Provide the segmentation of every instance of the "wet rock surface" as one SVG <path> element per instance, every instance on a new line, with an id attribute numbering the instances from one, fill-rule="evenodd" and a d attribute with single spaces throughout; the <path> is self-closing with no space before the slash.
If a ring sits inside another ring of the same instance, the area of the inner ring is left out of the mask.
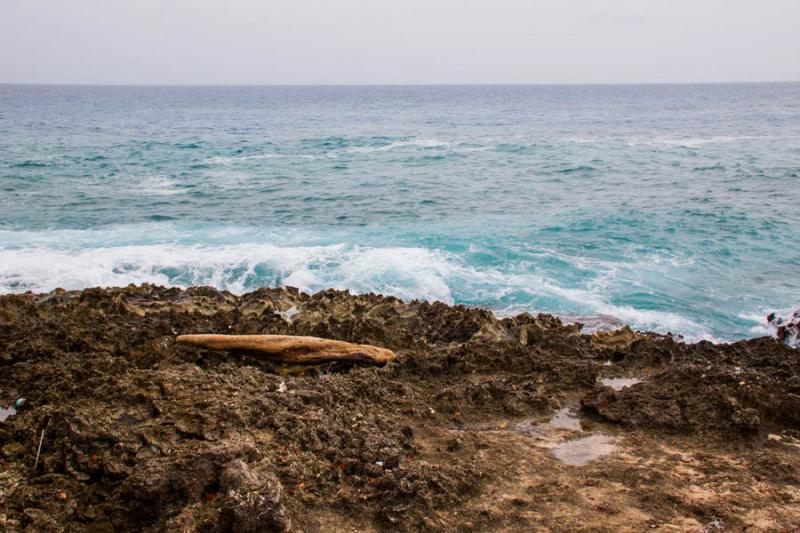
<path id="1" fill-rule="evenodd" d="M 800 353 L 769 337 L 726 345 L 684 344 L 671 338 L 624 329 L 594 337 L 547 315 L 496 319 L 489 311 L 327 290 L 311 296 L 292 289 L 264 289 L 241 296 L 201 287 L 184 290 L 144 286 L 0 296 L 0 407 L 24 396 L 28 401 L 0 424 L 0 529 L 14 531 L 202 531 L 590 530 L 594 531 L 699 530 L 716 520 L 728 530 L 797 530 L 800 521 Z M 343 362 L 305 366 L 281 365 L 243 354 L 218 352 L 177 345 L 175 336 L 190 333 L 306 335 L 384 347 L 397 352 L 397 360 L 378 368 Z M 555 417 L 568 405 L 579 405 L 581 439 L 602 439 L 609 453 L 568 464 L 535 440 L 536 431 L 464 431 L 475 427 L 534 427 Z M 622 377 L 644 379 L 617 390 L 602 383 Z M 44 428 L 41 456 L 34 470 L 37 447 Z"/>
<path id="2" fill-rule="evenodd" d="M 619 390 L 601 385 L 582 399 L 583 411 L 600 419 L 632 427 L 657 429 L 672 432 L 697 434 L 734 439 L 751 438 L 758 440 L 767 431 L 800 427 L 800 353 L 771 338 L 763 338 L 727 345 L 716 345 L 706 342 L 690 345 L 665 341 L 657 344 L 660 351 L 669 348 L 669 359 L 664 361 L 663 369 L 642 382 Z M 626 356 L 633 362 L 642 350 L 648 349 L 645 344 Z M 642 358 L 652 357 L 653 351 Z"/>
<path id="3" fill-rule="evenodd" d="M 787 316 L 783 317 L 779 316 L 775 313 L 770 313 L 767 317 L 767 322 L 770 327 L 774 329 L 776 338 L 784 342 L 788 345 L 794 347 L 800 347 L 800 309 L 797 309 Z"/>

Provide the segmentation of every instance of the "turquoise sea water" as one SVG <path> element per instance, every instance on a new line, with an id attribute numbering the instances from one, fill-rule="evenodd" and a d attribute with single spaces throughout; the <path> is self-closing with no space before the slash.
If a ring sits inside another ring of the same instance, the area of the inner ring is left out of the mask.
<path id="1" fill-rule="evenodd" d="M 149 282 L 172 285 L 209 284 L 241 293 L 262 286 L 291 285 L 312 291 L 330 287 L 489 307 L 500 313 L 544 311 L 565 315 L 611 315 L 636 327 L 683 334 L 690 339 L 732 340 L 767 333 L 763 320 L 768 311 L 785 312 L 800 305 L 800 84 L 739 85 L 395 87 L 110 87 L 0 86 L 0 293 Z"/>

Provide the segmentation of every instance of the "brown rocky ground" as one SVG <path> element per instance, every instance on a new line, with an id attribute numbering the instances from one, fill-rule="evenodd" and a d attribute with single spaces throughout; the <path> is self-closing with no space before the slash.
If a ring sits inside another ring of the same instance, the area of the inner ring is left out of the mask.
<path id="1" fill-rule="evenodd" d="M 551 317 L 522 315 L 498 321 L 489 311 L 327 291 L 311 296 L 289 289 L 265 289 L 239 297 L 205 287 L 185 290 L 144 287 L 0 296 L 0 408 L 23 396 L 28 402 L 0 425 L 0 529 L 7 531 L 552 531 L 800 531 L 800 352 L 767 337 L 726 345 L 677 343 L 673 338 L 622 331 L 589 337 Z M 303 368 L 275 364 L 244 355 L 218 353 L 175 345 L 176 333 L 272 333 L 310 335 L 389 347 L 400 356 L 384 368 L 334 364 Z M 45 432 L 38 467 L 34 465 L 42 428 Z"/>

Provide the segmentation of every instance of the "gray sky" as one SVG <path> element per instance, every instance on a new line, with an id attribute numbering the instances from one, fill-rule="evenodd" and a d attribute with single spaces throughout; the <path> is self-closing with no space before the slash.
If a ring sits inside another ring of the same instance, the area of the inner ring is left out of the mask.
<path id="1" fill-rule="evenodd" d="M 582 83 L 800 80 L 800 0 L 154 0 L 0 0 L 0 82 L 162 84 L 397 84 L 434 83 Z"/>

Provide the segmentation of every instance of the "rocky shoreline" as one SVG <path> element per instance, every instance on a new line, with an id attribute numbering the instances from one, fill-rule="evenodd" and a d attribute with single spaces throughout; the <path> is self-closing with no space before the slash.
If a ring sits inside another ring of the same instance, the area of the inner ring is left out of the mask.
<path id="1" fill-rule="evenodd" d="M 548 315 L 524 315 L 498 320 L 490 311 L 329 290 L 308 296 L 293 289 L 264 289 L 240 296 L 203 287 L 185 290 L 147 286 L 0 296 L 0 409 L 24 398 L 17 411 L 0 422 L 0 529 L 7 531 L 621 531 L 800 531 L 800 352 L 770 337 L 725 344 L 685 344 L 673 338 L 623 329 L 589 335 Z M 243 354 L 228 354 L 177 345 L 176 334 L 213 333 L 306 335 L 390 348 L 399 358 L 382 367 L 340 362 L 308 366 L 277 364 Z"/>

